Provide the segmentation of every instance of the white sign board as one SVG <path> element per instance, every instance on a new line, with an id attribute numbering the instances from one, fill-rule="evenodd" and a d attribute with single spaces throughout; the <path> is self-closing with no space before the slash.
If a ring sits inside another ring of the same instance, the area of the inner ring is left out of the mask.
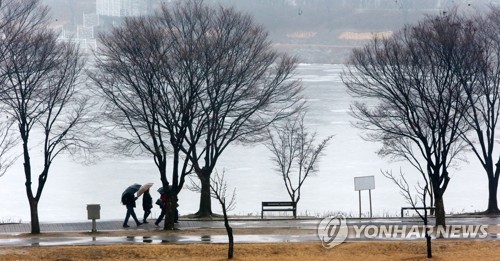
<path id="1" fill-rule="evenodd" d="M 354 183 L 355 191 L 366 190 L 370 190 L 375 189 L 375 183 L 374 176 L 363 176 L 361 177 L 354 177 Z"/>

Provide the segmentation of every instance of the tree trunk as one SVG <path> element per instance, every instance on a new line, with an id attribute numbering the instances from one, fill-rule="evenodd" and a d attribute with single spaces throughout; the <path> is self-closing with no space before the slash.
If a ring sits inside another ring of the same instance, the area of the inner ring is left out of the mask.
<path id="1" fill-rule="evenodd" d="M 299 197 L 298 199 L 293 201 L 295 204 L 295 211 L 294 209 L 293 214 L 294 218 L 297 218 L 297 206 L 298 202 L 300 199 Z"/>
<path id="2" fill-rule="evenodd" d="M 430 206 L 434 206 L 434 199 L 432 186 L 429 187 L 432 189 L 428 190 L 430 201 Z M 430 210 L 430 215 L 435 215 L 435 210 L 433 209 Z"/>
<path id="3" fill-rule="evenodd" d="M 30 208 L 31 222 L 31 234 L 40 234 L 40 227 L 38 215 L 38 201 L 34 199 L 29 199 Z"/>
<path id="4" fill-rule="evenodd" d="M 485 213 L 488 214 L 500 214 L 500 211 L 498 207 L 497 193 L 498 189 L 498 180 L 499 182 L 498 176 L 490 175 L 488 175 L 489 194 L 488 203 L 488 207 Z"/>
<path id="5" fill-rule="evenodd" d="M 197 213 L 195 214 L 199 217 L 211 217 L 212 213 L 211 206 L 211 198 L 210 177 L 210 173 L 204 173 L 197 175 L 200 179 L 201 184 L 200 203 L 199 209 Z"/>
<path id="6" fill-rule="evenodd" d="M 427 250 L 427 258 L 432 258 L 432 249 L 431 240 L 430 229 L 428 226 L 428 217 L 427 210 L 428 209 L 424 209 L 424 217 L 423 217 L 425 233 L 426 242 Z M 424 201 L 423 199 L 424 207 L 425 208 L 427 207 L 425 200 L 426 202 L 425 197 L 424 195 Z"/>
<path id="7" fill-rule="evenodd" d="M 38 214 L 38 201 L 33 194 L 31 186 L 32 184 L 31 179 L 32 181 L 31 172 L 31 167 L 27 138 L 26 134 L 20 126 L 22 140 L 23 138 L 23 152 L 24 162 L 23 164 L 26 181 L 25 183 L 26 193 L 28 200 L 30 208 L 31 226 L 31 234 L 40 234 L 41 233 Z M 37 186 L 43 186 L 43 181 Z"/>
<path id="8" fill-rule="evenodd" d="M 435 218 L 436 216 L 436 226 L 442 226 L 444 227 L 446 225 L 445 220 L 445 212 L 443 199 L 441 193 L 439 193 L 436 191 L 434 191 L 435 199 L 435 203 L 436 213 Z"/>
<path id="9" fill-rule="evenodd" d="M 165 218 L 164 223 L 164 230 L 174 230 L 174 215 L 175 211 L 174 204 L 170 203 L 165 206 L 166 210 Z"/>
<path id="10" fill-rule="evenodd" d="M 228 241 L 229 246 L 228 251 L 228 259 L 232 259 L 233 257 L 233 249 L 234 243 L 233 232 L 231 226 L 229 225 L 228 216 L 227 218 L 226 208 L 225 204 L 222 204 L 222 208 L 224 216 L 224 224 L 227 232 L 228 238 L 229 243 Z"/>
<path id="11" fill-rule="evenodd" d="M 432 258 L 432 252 L 431 241 L 431 237 L 429 233 L 429 230 L 426 226 L 425 230 L 426 228 L 425 238 L 426 236 L 427 250 L 427 258 Z"/>
<path id="12" fill-rule="evenodd" d="M 165 210 L 164 225 L 164 230 L 173 230 L 175 229 L 174 222 L 175 210 L 176 206 L 175 197 L 173 196 L 173 192 L 169 191 L 168 194 L 168 203 L 164 206 Z"/>
<path id="13" fill-rule="evenodd" d="M 178 148 L 174 148 L 173 155 L 173 164 L 172 183 L 172 187 L 176 194 L 179 190 L 178 188 L 179 180 L 179 150 Z"/>
<path id="14" fill-rule="evenodd" d="M 162 183 L 163 190 L 167 197 L 167 203 L 161 210 L 165 212 L 164 221 L 164 230 L 172 230 L 174 229 L 174 225 L 173 218 L 171 213 L 173 213 L 172 209 L 173 208 L 171 207 L 176 205 L 172 204 L 172 196 L 171 196 L 174 192 L 170 191 L 169 184 L 166 173 L 166 161 L 164 160 L 158 160 L 159 162 L 158 168 L 160 172 L 160 179 Z M 174 174 L 175 172 L 175 167 L 174 169 Z M 157 157 L 160 158 L 162 157 Z"/>
<path id="15" fill-rule="evenodd" d="M 232 259 L 233 258 L 234 248 L 234 242 L 232 229 L 227 222 L 226 229 L 226 230 L 228 234 L 229 243 L 228 254 L 228 259 Z"/>

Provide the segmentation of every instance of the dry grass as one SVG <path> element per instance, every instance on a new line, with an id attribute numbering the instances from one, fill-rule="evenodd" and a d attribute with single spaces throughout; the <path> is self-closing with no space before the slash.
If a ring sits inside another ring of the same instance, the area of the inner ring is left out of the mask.
<path id="1" fill-rule="evenodd" d="M 188 245 L 119 245 L 97 246 L 71 246 L 49 247 L 6 247 L 0 248 L 0 260 L 225 260 L 227 256 L 227 244 L 190 244 Z M 366 260 L 426 260 L 425 242 L 407 242 L 359 242 L 345 243 L 330 249 L 323 249 L 320 243 L 283 243 L 261 244 L 235 244 L 235 260 Z M 434 260 L 500 260 L 500 241 L 460 241 L 434 240 L 433 245 Z"/>

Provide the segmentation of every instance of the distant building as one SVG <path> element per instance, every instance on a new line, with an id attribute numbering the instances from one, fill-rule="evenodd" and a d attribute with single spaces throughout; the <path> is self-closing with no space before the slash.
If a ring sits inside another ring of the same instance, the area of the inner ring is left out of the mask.
<path id="1" fill-rule="evenodd" d="M 55 31 L 60 33 L 58 39 L 62 41 L 67 41 L 72 42 L 77 44 L 84 53 L 90 54 L 92 50 L 96 50 L 97 42 L 95 38 L 95 34 L 94 30 L 96 26 L 100 26 L 99 17 L 97 14 L 92 13 L 90 14 L 83 14 L 83 24 L 79 24 L 76 26 L 76 30 L 66 30 L 63 25 L 58 26 L 54 26 Z"/>
<path id="2" fill-rule="evenodd" d="M 151 12 L 152 8 L 152 0 L 96 0 L 96 11 L 98 15 L 119 17 L 132 16 L 136 16 L 145 15 Z"/>

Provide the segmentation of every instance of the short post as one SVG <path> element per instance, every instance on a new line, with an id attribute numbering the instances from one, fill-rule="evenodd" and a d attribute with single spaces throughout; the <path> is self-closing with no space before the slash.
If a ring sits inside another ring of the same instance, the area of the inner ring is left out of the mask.
<path id="1" fill-rule="evenodd" d="M 359 190 L 359 218 L 363 217 L 362 216 L 362 212 L 361 201 L 361 190 Z"/>
<path id="2" fill-rule="evenodd" d="M 371 192 L 371 188 L 369 191 L 369 196 L 370 210 L 370 218 L 372 218 L 372 207 Z"/>
<path id="3" fill-rule="evenodd" d="M 97 232 L 96 223 L 96 219 L 100 219 L 100 204 L 87 204 L 88 219 L 91 219 L 92 221 L 92 231 L 90 232 Z"/>

